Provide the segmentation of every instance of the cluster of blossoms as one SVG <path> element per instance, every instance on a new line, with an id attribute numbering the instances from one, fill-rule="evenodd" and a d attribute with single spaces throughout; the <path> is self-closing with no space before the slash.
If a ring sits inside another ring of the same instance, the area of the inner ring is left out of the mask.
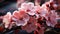
<path id="1" fill-rule="evenodd" d="M 27 2 L 22 3 L 20 8 L 17 8 L 19 9 L 15 11 L 11 14 L 12 13 L 8 12 L 7 13 L 3 18 L 3 22 L 5 26 L 5 28 L 11 29 L 13 26 L 21 26 L 22 30 L 25 30 L 29 33 L 35 30 L 38 32 L 40 33 L 40 30 L 42 31 L 44 31 L 44 27 L 39 23 L 42 23 L 38 21 L 42 21 L 44 18 L 46 21 L 47 26 L 49 26 L 53 27 L 57 24 L 57 20 L 56 17 L 57 13 L 55 12 L 57 5 L 50 1 L 45 3 L 41 6 L 37 5 L 38 6 L 34 5 L 35 4 L 31 2 L 25 3 Z M 37 28 L 41 29 L 38 31 L 37 30 Z M 55 9 L 50 8 L 53 7 Z M 44 25 L 43 21 L 42 24 Z M 41 34 L 42 34 L 42 33 L 41 32 Z"/>

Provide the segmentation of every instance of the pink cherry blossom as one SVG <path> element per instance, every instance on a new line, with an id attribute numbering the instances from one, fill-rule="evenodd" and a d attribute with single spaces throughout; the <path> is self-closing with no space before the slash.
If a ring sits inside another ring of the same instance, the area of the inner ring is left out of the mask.
<path id="1" fill-rule="evenodd" d="M 4 16 L 3 21 L 4 25 L 5 23 L 5 28 L 8 28 L 10 23 L 11 23 L 11 13 L 9 12 Z"/>

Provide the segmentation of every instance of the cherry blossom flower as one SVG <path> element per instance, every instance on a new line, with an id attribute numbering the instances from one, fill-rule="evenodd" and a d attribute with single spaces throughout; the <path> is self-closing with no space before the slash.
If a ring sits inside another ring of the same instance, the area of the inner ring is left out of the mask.
<path id="1" fill-rule="evenodd" d="M 11 13 L 9 12 L 4 16 L 3 21 L 4 25 L 5 23 L 5 28 L 8 28 L 10 23 L 11 23 Z"/>
<path id="2" fill-rule="evenodd" d="M 22 24 L 22 26 L 26 25 L 28 20 L 29 20 L 29 16 L 26 14 L 24 10 L 20 10 L 20 11 L 13 12 L 13 20 L 15 21 L 16 21 L 16 25 L 19 26 L 21 26 Z M 15 19 L 15 20 L 14 20 L 14 19 Z"/>

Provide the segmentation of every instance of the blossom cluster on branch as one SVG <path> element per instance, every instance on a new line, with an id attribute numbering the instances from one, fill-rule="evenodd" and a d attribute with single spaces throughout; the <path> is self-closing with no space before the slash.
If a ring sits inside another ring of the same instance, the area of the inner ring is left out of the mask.
<path id="1" fill-rule="evenodd" d="M 53 4 L 55 3 L 50 1 L 45 3 L 41 6 L 39 5 L 33 5 L 35 4 L 31 2 L 25 3 L 27 2 L 22 3 L 20 7 L 19 6 L 18 10 L 15 10 L 12 14 L 9 12 L 7 12 L 6 16 L 5 14 L 3 18 L 3 22 L 5 26 L 5 28 L 6 28 L 10 29 L 14 27 L 12 26 L 21 26 L 22 30 L 25 30 L 29 33 L 33 31 L 37 31 L 39 34 L 41 34 L 39 33 L 43 34 L 45 28 L 43 27 L 45 26 L 43 21 L 45 18 L 46 25 L 48 26 L 55 27 L 55 26 L 57 23 L 57 18 L 56 20 L 57 14 L 55 11 L 57 9 L 57 5 L 55 4 Z M 42 25 L 41 22 L 40 21 L 42 21 Z M 52 10 L 52 8 L 53 8 L 53 9 Z M 42 32 L 41 33 L 41 31 L 42 31 Z M 37 32 L 35 32 L 35 33 L 36 33 Z"/>

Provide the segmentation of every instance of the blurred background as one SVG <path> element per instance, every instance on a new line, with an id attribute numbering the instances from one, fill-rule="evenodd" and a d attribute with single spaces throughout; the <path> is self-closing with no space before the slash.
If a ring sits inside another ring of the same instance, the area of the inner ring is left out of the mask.
<path id="1" fill-rule="evenodd" d="M 0 0 L 0 15 L 3 13 L 1 12 L 5 13 L 10 11 L 11 12 L 12 12 L 17 9 L 16 6 L 16 4 L 17 0 Z"/>

